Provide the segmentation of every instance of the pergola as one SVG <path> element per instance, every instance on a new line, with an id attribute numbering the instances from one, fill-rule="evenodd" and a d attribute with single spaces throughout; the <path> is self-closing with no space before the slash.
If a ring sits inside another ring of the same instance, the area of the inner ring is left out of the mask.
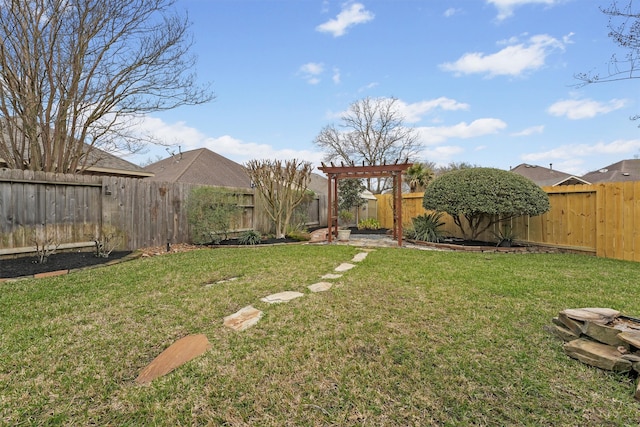
<path id="1" fill-rule="evenodd" d="M 381 178 L 388 177 L 393 177 L 394 205 L 394 212 L 393 237 L 397 239 L 398 246 L 402 246 L 402 175 L 405 170 L 413 165 L 407 161 L 399 164 L 397 160 L 394 164 L 368 165 L 357 166 L 353 164 L 336 166 L 332 163 L 329 167 L 323 163 L 318 169 L 324 172 L 328 178 L 328 243 L 332 241 L 333 235 L 334 222 L 337 231 L 338 205 L 338 180 L 343 179 Z"/>

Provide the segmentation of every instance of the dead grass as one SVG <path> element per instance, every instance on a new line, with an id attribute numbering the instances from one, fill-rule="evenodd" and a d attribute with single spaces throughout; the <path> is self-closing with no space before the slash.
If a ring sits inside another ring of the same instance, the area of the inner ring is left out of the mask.
<path id="1" fill-rule="evenodd" d="M 13 425 L 296 425 L 551 425 L 638 425 L 640 406 L 633 398 L 635 379 L 587 367 L 563 355 L 561 344 L 543 330 L 557 311 L 569 307 L 596 306 L 612 307 L 629 314 L 640 314 L 640 301 L 627 296 L 638 294 L 639 264 L 568 255 L 493 255 L 389 249 L 376 249 L 356 268 L 344 274 L 327 293 L 312 294 L 305 288 L 359 251 L 349 246 L 300 246 L 203 250 L 148 258 L 56 278 L 4 283 L 0 295 L 0 424 Z M 133 382 L 140 370 L 173 341 L 192 333 L 205 333 L 213 346 L 207 353 L 146 387 Z M 257 326 L 240 333 L 222 327 L 222 318 L 251 303 L 266 313 Z M 283 289 L 304 292 L 306 296 L 286 304 L 268 305 L 258 299 Z M 233 276 L 236 280 L 215 284 Z"/>

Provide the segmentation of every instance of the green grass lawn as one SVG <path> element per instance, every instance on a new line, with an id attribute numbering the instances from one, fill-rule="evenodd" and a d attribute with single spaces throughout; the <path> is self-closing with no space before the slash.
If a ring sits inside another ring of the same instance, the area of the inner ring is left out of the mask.
<path id="1" fill-rule="evenodd" d="M 350 246 L 297 246 L 203 250 L 143 259 L 53 278 L 0 283 L 0 425 L 166 425 L 293 426 L 342 425 L 391 426 L 422 425 L 632 426 L 640 423 L 640 402 L 633 400 L 636 379 L 586 366 L 564 355 L 560 342 L 543 329 L 561 309 L 593 306 L 614 308 L 630 315 L 640 315 L 640 264 L 574 255 L 538 254 L 517 255 L 423 251 L 404 249 L 376 249 L 354 269 L 345 273 L 328 292 L 312 294 L 305 288 L 361 250 Z M 141 369 L 173 342 L 187 334 L 205 333 L 213 347 L 204 355 L 143 387 L 134 382 Z M 222 318 L 249 304 L 264 311 L 264 318 L 252 328 L 239 333 L 222 326 Z M 259 299 L 287 289 L 307 294 L 287 304 L 267 305 Z M 206 286 L 231 277 L 234 281 Z"/>

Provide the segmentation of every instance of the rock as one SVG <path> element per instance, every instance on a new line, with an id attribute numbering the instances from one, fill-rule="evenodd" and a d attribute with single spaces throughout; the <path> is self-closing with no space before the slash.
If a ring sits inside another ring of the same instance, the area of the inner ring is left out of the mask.
<path id="1" fill-rule="evenodd" d="M 367 257 L 368 253 L 366 252 L 362 252 L 357 254 L 353 257 L 352 262 L 360 262 L 364 260 Z"/>
<path id="2" fill-rule="evenodd" d="M 263 315 L 263 312 L 256 309 L 252 306 L 248 306 L 243 308 L 237 312 L 231 315 L 225 317 L 223 322 L 224 326 L 228 327 L 237 331 L 241 331 L 245 330 L 254 325 L 257 324 L 260 319 Z"/>
<path id="3" fill-rule="evenodd" d="M 207 351 L 211 346 L 204 334 L 190 335 L 180 339 L 167 348 L 142 370 L 135 381 L 140 384 L 146 384 L 159 377 L 165 375 L 180 366 Z"/>
<path id="4" fill-rule="evenodd" d="M 554 324 L 548 328 L 550 332 L 554 333 L 556 335 L 565 342 L 572 341 L 579 338 L 579 336 L 575 334 L 570 330 L 563 326 Z"/>
<path id="5" fill-rule="evenodd" d="M 582 333 L 602 343 L 614 346 L 620 346 L 624 344 L 618 336 L 621 331 L 612 327 L 590 321 L 586 321 L 582 327 Z"/>
<path id="6" fill-rule="evenodd" d="M 640 362 L 640 354 L 632 353 L 626 353 L 628 354 L 623 354 L 621 357 L 622 359 L 631 361 L 632 363 L 639 362 Z"/>
<path id="7" fill-rule="evenodd" d="M 558 321 L 573 333 L 578 336 L 581 336 L 583 323 L 577 321 L 570 318 L 563 311 L 558 314 Z"/>
<path id="8" fill-rule="evenodd" d="M 632 364 L 630 361 L 623 359 L 621 353 L 614 347 L 604 344 L 588 340 L 589 339 L 581 338 L 564 344 L 563 349 L 567 355 L 589 365 L 603 369 L 618 372 L 629 372 L 632 368 Z"/>
<path id="9" fill-rule="evenodd" d="M 308 289 L 312 292 L 323 292 L 329 290 L 333 285 L 332 283 L 328 282 L 319 282 L 308 286 Z"/>
<path id="10" fill-rule="evenodd" d="M 343 263 L 336 267 L 335 270 L 337 272 L 344 272 L 349 270 L 355 267 L 355 265 L 350 263 Z"/>
<path id="11" fill-rule="evenodd" d="M 620 315 L 619 311 L 607 308 L 582 308 L 578 309 L 567 309 L 562 311 L 566 316 L 574 320 L 583 321 L 581 322 L 589 321 L 597 323 L 606 324 L 611 322 Z"/>
<path id="12" fill-rule="evenodd" d="M 274 294 L 273 294 L 263 298 L 260 300 L 267 303 L 275 303 L 288 302 L 294 299 L 304 296 L 304 294 L 299 292 L 291 291 L 286 291 Z"/>
<path id="13" fill-rule="evenodd" d="M 635 398 L 636 400 L 640 400 L 640 380 L 639 378 L 635 394 Z"/>
<path id="14" fill-rule="evenodd" d="M 343 276 L 340 274 L 333 274 L 329 273 L 331 274 L 326 274 L 320 277 L 323 279 L 337 279 Z"/>
<path id="15" fill-rule="evenodd" d="M 618 338 L 626 343 L 627 343 L 637 348 L 640 348 L 640 331 L 626 331 L 619 334 L 618 333 Z"/>

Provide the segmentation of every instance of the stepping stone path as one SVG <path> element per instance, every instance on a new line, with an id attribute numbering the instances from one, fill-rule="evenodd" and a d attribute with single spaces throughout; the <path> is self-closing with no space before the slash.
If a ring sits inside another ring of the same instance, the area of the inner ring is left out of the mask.
<path id="1" fill-rule="evenodd" d="M 360 262 L 364 260 L 367 257 L 368 253 L 366 252 L 362 252 L 357 254 L 353 257 L 352 262 Z"/>
<path id="2" fill-rule="evenodd" d="M 315 293 L 320 292 L 328 291 L 333 285 L 332 283 L 328 282 L 318 282 L 307 287 L 310 291 Z"/>
<path id="3" fill-rule="evenodd" d="M 288 302 L 294 299 L 304 296 L 304 294 L 299 292 L 291 291 L 286 291 L 284 292 L 278 293 L 270 295 L 261 299 L 261 301 L 272 304 L 277 303 Z"/>
<path id="4" fill-rule="evenodd" d="M 187 362 L 201 355 L 211 347 L 211 345 L 205 335 L 200 334 L 198 335 L 190 335 L 180 339 L 167 348 L 142 370 L 135 381 L 139 384 L 148 384 L 153 380 L 170 372 Z"/>
<path id="5" fill-rule="evenodd" d="M 212 347 L 204 334 L 187 336 L 177 341 L 166 349 L 141 371 L 135 382 L 139 384 L 148 384 L 156 378 L 167 374 L 187 362 L 201 355 Z M 249 305 L 223 319 L 223 325 L 237 331 L 243 331 L 255 325 L 263 316 L 263 312 Z M 264 297 L 260 300 L 268 304 L 287 302 L 304 296 L 302 292 L 286 291 Z M 330 290 L 333 284 L 329 282 L 319 282 L 308 286 L 309 292 L 324 292 Z M 344 272 L 356 267 L 351 263 L 343 263 L 335 268 L 335 272 Z M 362 252 L 355 255 L 351 262 L 360 262 L 366 258 L 368 252 Z M 207 287 L 238 280 L 234 277 L 205 285 Z M 325 279 L 340 279 L 341 274 L 330 273 L 321 277 Z"/>
<path id="6" fill-rule="evenodd" d="M 233 314 L 225 317 L 223 324 L 228 327 L 237 331 L 241 331 L 245 330 L 254 325 L 258 322 L 263 315 L 263 312 L 254 308 L 252 305 L 245 307 Z"/>
<path id="7" fill-rule="evenodd" d="M 355 265 L 350 263 L 343 263 L 336 267 L 335 270 L 337 272 L 344 272 L 350 270 L 355 267 Z"/>

